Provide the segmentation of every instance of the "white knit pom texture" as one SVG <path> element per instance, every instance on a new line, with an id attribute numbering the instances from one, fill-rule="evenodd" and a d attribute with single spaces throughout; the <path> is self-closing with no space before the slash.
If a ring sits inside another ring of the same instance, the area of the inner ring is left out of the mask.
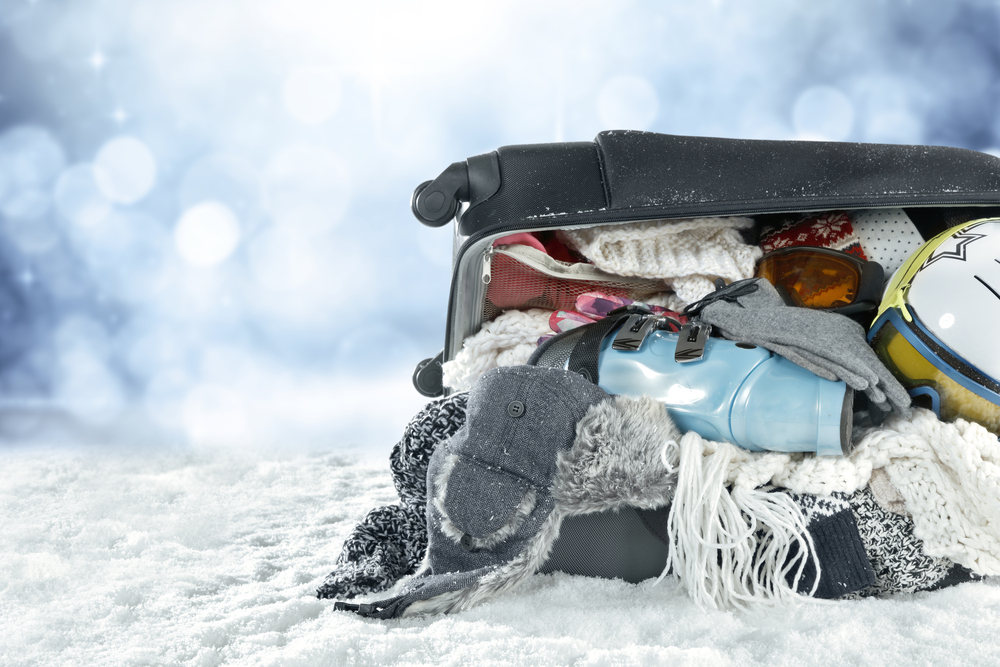
<path id="1" fill-rule="evenodd" d="M 492 368 L 525 364 L 537 347 L 538 338 L 544 335 L 552 335 L 549 320 L 552 310 L 533 308 L 526 310 L 512 310 L 506 311 L 493 320 L 483 324 L 480 331 L 464 341 L 462 350 L 451 360 L 442 365 L 444 385 L 455 391 L 469 390 L 481 375 Z"/>

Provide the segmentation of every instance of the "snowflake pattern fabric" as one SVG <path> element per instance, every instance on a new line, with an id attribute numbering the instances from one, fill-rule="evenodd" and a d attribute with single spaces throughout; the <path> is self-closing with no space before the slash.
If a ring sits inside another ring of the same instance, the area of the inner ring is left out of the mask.
<path id="1" fill-rule="evenodd" d="M 778 249 L 797 246 L 823 247 L 848 253 L 863 259 L 867 259 L 848 215 L 844 212 L 829 212 L 804 217 L 798 216 L 785 217 L 764 226 L 760 236 L 760 246 L 765 253 Z"/>

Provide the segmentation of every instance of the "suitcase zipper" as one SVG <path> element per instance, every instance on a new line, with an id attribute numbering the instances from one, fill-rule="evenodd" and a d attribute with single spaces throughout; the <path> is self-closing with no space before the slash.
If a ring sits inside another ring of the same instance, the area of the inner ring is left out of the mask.
<path id="1" fill-rule="evenodd" d="M 490 284 L 492 277 L 492 259 L 496 249 L 491 245 L 484 253 L 483 258 L 483 264 L 481 277 L 483 285 L 487 286 Z"/>

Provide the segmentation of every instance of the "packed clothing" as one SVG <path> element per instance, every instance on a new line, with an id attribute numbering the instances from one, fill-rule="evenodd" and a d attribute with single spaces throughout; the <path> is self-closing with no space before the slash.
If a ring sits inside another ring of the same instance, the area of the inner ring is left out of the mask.
<path id="1" fill-rule="evenodd" d="M 461 611 L 504 592 L 554 562 L 573 574 L 609 562 L 595 537 L 594 553 L 563 555 L 559 540 L 577 518 L 634 512 L 659 549 L 660 577 L 673 576 L 694 600 L 705 607 L 742 609 L 800 599 L 846 599 L 936 589 L 1000 573 L 1000 443 L 1000 363 L 967 312 L 935 309 L 943 299 L 927 277 L 973 280 L 992 291 L 1000 284 L 989 272 L 1000 255 L 1000 220 L 966 221 L 925 242 L 903 209 L 651 221 L 512 235 L 492 243 L 507 264 L 494 262 L 486 322 L 442 368 L 449 396 L 429 403 L 409 424 L 389 460 L 400 502 L 372 510 L 349 537 L 318 595 L 362 615 L 383 618 Z M 779 386 L 803 395 L 807 410 L 796 412 L 795 397 L 775 404 Z M 392 590 L 388 599 L 344 603 Z M 672 383 L 661 379 L 682 371 L 690 382 Z"/>

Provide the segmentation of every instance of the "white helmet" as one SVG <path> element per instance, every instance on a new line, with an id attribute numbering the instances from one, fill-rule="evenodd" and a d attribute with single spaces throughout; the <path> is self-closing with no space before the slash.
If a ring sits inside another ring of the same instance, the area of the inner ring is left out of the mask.
<path id="1" fill-rule="evenodd" d="M 869 339 L 881 359 L 914 397 L 927 396 L 931 406 L 944 420 L 960 417 L 981 423 L 993 432 L 1000 432 L 1000 219 L 977 220 L 954 227 L 928 241 L 896 271 L 885 294 L 876 320 L 869 333 Z"/>

